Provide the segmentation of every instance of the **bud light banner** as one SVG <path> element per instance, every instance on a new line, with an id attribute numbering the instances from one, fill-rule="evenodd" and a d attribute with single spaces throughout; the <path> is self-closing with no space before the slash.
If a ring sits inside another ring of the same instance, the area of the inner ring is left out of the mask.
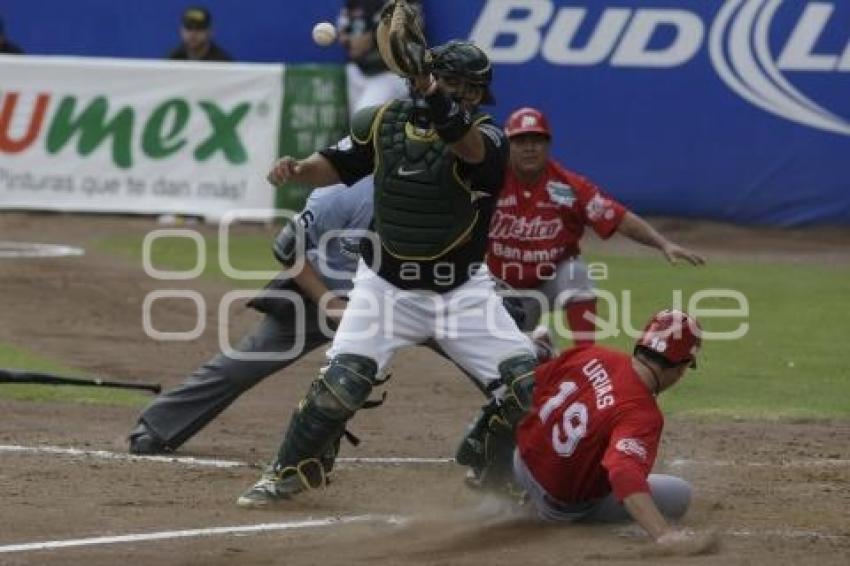
<path id="1" fill-rule="evenodd" d="M 532 105 L 544 110 L 552 124 L 554 157 L 590 177 L 640 212 L 710 218 L 739 222 L 789 226 L 811 224 L 850 224 L 850 2 L 845 0 L 817 1 L 791 0 L 482 0 L 477 1 L 427 4 L 432 39 L 440 41 L 453 37 L 469 37 L 489 53 L 494 64 L 495 113 L 501 120 L 517 106 Z"/>
<path id="2" fill-rule="evenodd" d="M 281 65 L 201 64 L 99 59 L 28 57 L 0 57 L 0 208 L 31 208 L 76 211 L 175 213 L 217 217 L 234 208 L 265 209 L 270 216 L 274 195 L 263 176 L 277 152 L 284 70 Z"/>

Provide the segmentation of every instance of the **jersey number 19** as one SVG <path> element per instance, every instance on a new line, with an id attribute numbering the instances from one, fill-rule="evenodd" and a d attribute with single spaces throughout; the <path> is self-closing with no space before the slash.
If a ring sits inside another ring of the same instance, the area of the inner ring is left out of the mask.
<path id="1" fill-rule="evenodd" d="M 561 421 L 554 424 L 552 428 L 552 447 L 559 456 L 566 458 L 572 455 L 581 439 L 585 436 L 587 429 L 588 413 L 586 405 L 577 401 L 569 405 L 563 412 Z M 579 389 L 574 382 L 568 381 L 559 383 L 559 392 L 547 400 L 538 412 L 541 423 L 545 423 L 554 411 L 564 405 L 571 394 Z"/>

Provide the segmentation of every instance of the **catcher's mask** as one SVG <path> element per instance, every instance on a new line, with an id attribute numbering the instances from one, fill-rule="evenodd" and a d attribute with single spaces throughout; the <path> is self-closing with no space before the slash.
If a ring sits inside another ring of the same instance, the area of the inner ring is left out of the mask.
<path id="1" fill-rule="evenodd" d="M 495 100 L 489 88 L 493 74 L 490 62 L 486 54 L 477 46 L 469 41 L 453 40 L 431 50 L 431 70 L 432 74 L 447 83 L 454 91 L 453 95 L 457 98 L 465 98 L 466 93 L 470 86 L 482 90 L 481 104 L 493 104 Z"/>

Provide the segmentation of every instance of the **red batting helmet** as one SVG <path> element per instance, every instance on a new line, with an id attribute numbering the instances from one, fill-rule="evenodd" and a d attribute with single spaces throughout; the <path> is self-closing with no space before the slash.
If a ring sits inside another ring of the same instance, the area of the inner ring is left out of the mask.
<path id="1" fill-rule="evenodd" d="M 529 107 L 525 107 L 517 110 L 512 113 L 506 122 L 505 131 L 506 135 L 510 138 L 522 134 L 535 133 L 544 135 L 548 138 L 552 138 L 547 119 L 542 112 L 534 108 Z"/>
<path id="2" fill-rule="evenodd" d="M 696 367 L 696 356 L 701 344 L 702 329 L 697 320 L 686 313 L 678 310 L 668 309 L 656 313 L 650 320 L 636 344 L 655 352 L 673 365 L 690 362 L 691 367 Z"/>

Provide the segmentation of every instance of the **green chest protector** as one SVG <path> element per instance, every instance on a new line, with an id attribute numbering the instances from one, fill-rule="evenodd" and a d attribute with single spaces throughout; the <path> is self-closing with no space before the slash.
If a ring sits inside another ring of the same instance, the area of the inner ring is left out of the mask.
<path id="1" fill-rule="evenodd" d="M 374 223 L 385 250 L 400 260 L 423 261 L 436 260 L 466 242 L 479 219 L 473 191 L 458 173 L 459 161 L 446 144 L 432 131 L 417 131 L 409 121 L 413 106 L 412 101 L 395 101 L 379 109 L 371 123 L 370 134 L 375 150 L 375 170 Z"/>

